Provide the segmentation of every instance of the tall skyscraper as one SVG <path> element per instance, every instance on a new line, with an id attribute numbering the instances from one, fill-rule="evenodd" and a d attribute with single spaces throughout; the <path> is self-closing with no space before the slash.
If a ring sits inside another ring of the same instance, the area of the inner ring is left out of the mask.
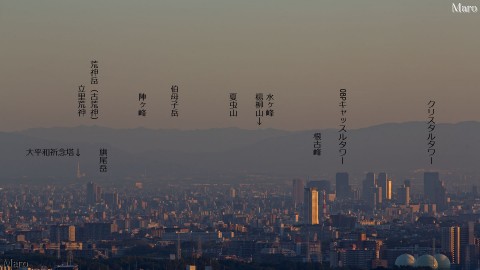
<path id="1" fill-rule="evenodd" d="M 293 182 L 292 196 L 293 202 L 295 206 L 296 207 L 297 207 L 303 203 L 304 199 L 304 195 L 305 181 L 302 179 L 293 179 L 292 184 Z"/>
<path id="2" fill-rule="evenodd" d="M 366 178 L 364 180 L 362 184 L 362 200 L 366 202 L 372 209 L 376 207 L 376 203 L 378 200 L 377 195 L 378 191 L 375 177 L 375 173 L 370 172 L 366 174 Z"/>
<path id="3" fill-rule="evenodd" d="M 108 192 L 103 194 L 103 198 L 105 202 L 110 208 L 114 209 L 118 209 L 119 204 L 118 193 L 114 191 L 115 192 Z"/>
<path id="4" fill-rule="evenodd" d="M 406 179 L 404 182 L 404 185 L 409 187 L 410 189 L 411 187 L 411 180 L 410 179 Z"/>
<path id="5" fill-rule="evenodd" d="M 451 259 L 451 263 L 456 264 L 460 264 L 460 258 L 461 254 L 460 249 L 461 245 L 460 244 L 460 227 L 458 226 L 453 226 L 451 227 L 443 227 L 441 230 L 441 247 L 443 251 L 449 255 Z"/>
<path id="6" fill-rule="evenodd" d="M 381 196 L 383 200 L 387 199 L 387 180 L 388 182 L 387 174 L 384 172 L 382 172 L 378 174 L 377 182 L 377 186 L 382 188 L 382 196 Z"/>
<path id="7" fill-rule="evenodd" d="M 348 173 L 344 172 L 340 172 L 336 173 L 336 195 L 337 199 L 341 200 L 350 199 L 351 197 L 351 188 L 349 184 L 349 177 Z"/>
<path id="8" fill-rule="evenodd" d="M 304 197 L 305 201 L 304 204 L 304 223 L 307 224 L 312 225 L 319 224 L 319 195 L 318 190 L 314 187 L 310 188 L 305 188 Z"/>
<path id="9" fill-rule="evenodd" d="M 392 200 L 392 186 L 393 184 L 391 179 L 388 179 L 387 182 L 386 198 L 386 200 Z"/>
<path id="10" fill-rule="evenodd" d="M 378 206 L 382 204 L 383 202 L 383 193 L 384 195 L 383 188 L 379 186 L 376 188 L 375 197 L 375 203 L 374 201 L 375 206 Z"/>
<path id="11" fill-rule="evenodd" d="M 441 210 L 445 209 L 447 204 L 446 191 L 444 184 L 440 181 L 438 172 L 424 172 L 424 200 L 429 203 L 437 204 L 437 209 Z"/>
<path id="12" fill-rule="evenodd" d="M 425 172 L 424 175 L 424 199 L 427 201 L 432 202 L 436 199 L 435 192 L 436 186 L 438 185 L 439 179 L 439 173 L 437 172 Z"/>
<path id="13" fill-rule="evenodd" d="M 91 182 L 87 183 L 87 204 L 90 205 L 94 205 L 101 200 L 101 187 L 94 183 L 95 182 L 89 181 Z"/>
<path id="14" fill-rule="evenodd" d="M 323 190 L 326 191 L 327 194 L 330 193 L 331 188 L 330 185 L 330 181 L 326 180 L 318 180 L 314 181 L 310 181 L 307 183 L 307 187 L 316 187 L 319 192 Z"/>
<path id="15" fill-rule="evenodd" d="M 325 190 L 321 190 L 321 191 L 319 194 L 319 196 L 322 196 L 319 199 L 319 207 L 320 217 L 322 224 L 326 219 L 328 214 L 327 211 L 326 196 L 326 192 Z"/>
<path id="16" fill-rule="evenodd" d="M 472 245 L 474 250 L 475 242 L 475 237 L 474 233 L 475 233 L 474 227 L 475 223 L 471 221 L 463 225 L 460 230 L 461 230 L 460 235 L 460 246 L 461 258 L 460 258 L 463 265 L 469 265 L 473 262 L 472 261 L 469 255 Z"/>
<path id="17" fill-rule="evenodd" d="M 410 182 L 409 180 L 405 180 L 404 185 L 398 189 L 398 203 L 409 206 L 410 201 Z"/>

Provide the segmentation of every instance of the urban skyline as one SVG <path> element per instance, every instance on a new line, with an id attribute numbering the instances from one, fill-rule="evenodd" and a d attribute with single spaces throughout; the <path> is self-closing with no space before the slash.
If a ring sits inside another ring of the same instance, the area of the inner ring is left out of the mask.
<path id="1" fill-rule="evenodd" d="M 329 0 L 297 2 L 285 0 L 240 1 L 198 0 L 127 1 L 0 0 L 0 119 L 0 270 L 181 270 L 351 270 L 388 269 L 480 270 L 480 169 L 478 165 L 480 149 L 479 71 L 480 47 L 478 0 L 467 0 L 462 3 L 428 0 L 380 1 L 376 0 L 346 1 Z"/>
<path id="2" fill-rule="evenodd" d="M 0 250 L 5 257 L 28 260 L 31 267 L 51 266 L 63 261 L 78 264 L 80 269 L 87 269 L 94 263 L 102 268 L 110 266 L 112 270 L 123 265 L 119 259 L 135 256 L 143 269 L 175 269 L 179 265 L 195 265 L 196 260 L 198 269 L 221 269 L 232 262 L 247 269 L 262 269 L 259 264 L 276 265 L 279 269 L 305 269 L 309 264 L 329 270 L 339 268 L 376 269 L 380 267 L 392 269 L 400 266 L 433 267 L 433 269 L 476 269 L 480 267 L 480 196 L 475 185 L 469 192 L 452 192 L 447 189 L 440 190 L 442 175 L 437 172 L 424 172 L 424 187 L 410 194 L 400 190 L 410 186 L 408 179 L 398 190 L 388 190 L 393 195 L 385 200 L 372 190 L 381 190 L 379 178 L 400 182 L 403 180 L 388 177 L 388 172 L 370 172 L 363 176 L 369 192 L 365 193 L 350 185 L 347 171 L 336 174 L 336 179 L 311 180 L 310 182 L 299 178 L 278 184 L 260 176 L 257 181 L 218 184 L 178 181 L 169 183 L 134 181 L 128 187 L 114 182 L 96 183 L 81 175 L 76 183 L 52 184 L 51 185 L 5 185 L 0 191 L 1 215 Z M 299 205 L 299 189 L 305 192 Z M 347 189 L 347 196 L 343 198 L 336 197 Z M 441 197 L 430 191 L 441 192 Z M 275 263 L 283 262 L 283 268 Z M 37 258 L 43 257 L 43 264 Z"/>

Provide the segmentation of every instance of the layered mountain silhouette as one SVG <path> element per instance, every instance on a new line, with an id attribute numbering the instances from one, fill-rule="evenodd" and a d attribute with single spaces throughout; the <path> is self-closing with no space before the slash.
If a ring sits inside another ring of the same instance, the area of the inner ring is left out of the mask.
<path id="1" fill-rule="evenodd" d="M 246 177 L 250 175 L 266 175 L 286 177 L 331 177 L 336 171 L 345 171 L 360 175 L 367 171 L 384 171 L 399 175 L 426 170 L 459 171 L 472 175 L 479 174 L 480 132 L 480 122 L 463 122 L 455 124 L 437 124 L 435 131 L 436 151 L 433 165 L 430 164 L 427 152 L 427 126 L 425 122 L 410 122 L 406 123 L 391 123 L 347 131 L 347 153 L 344 164 L 340 164 L 339 149 L 339 131 L 334 129 L 301 131 L 294 132 L 269 129 L 247 130 L 235 128 L 196 130 L 157 130 L 141 128 L 131 129 L 116 129 L 94 126 L 82 126 L 70 128 L 45 128 L 31 129 L 19 132 L 0 132 L 0 142 L 3 151 L 0 152 L 0 179 L 75 179 L 78 163 L 86 178 L 97 179 L 133 179 L 146 176 L 152 179 L 197 178 L 206 179 L 210 178 L 220 180 L 224 176 Z M 50 157 L 27 155 L 29 149 L 46 149 L 72 148 L 80 150 L 80 157 Z M 99 148 L 108 148 L 108 173 L 99 173 Z M 321 131 L 322 137 L 322 156 L 313 156 L 314 134 Z"/>

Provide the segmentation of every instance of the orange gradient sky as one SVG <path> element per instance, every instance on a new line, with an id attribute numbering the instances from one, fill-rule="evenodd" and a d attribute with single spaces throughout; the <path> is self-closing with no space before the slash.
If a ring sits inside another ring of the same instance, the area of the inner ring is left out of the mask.
<path id="1" fill-rule="evenodd" d="M 348 88 L 348 128 L 357 128 L 388 122 L 427 121 L 427 101 L 436 100 L 436 118 L 438 122 L 480 121 L 480 34 L 480 14 L 452 14 L 451 2 L 442 0 L 328 1 L 219 1 L 132 1 L 118 0 L 102 1 L 28 0 L 30 1 L 0 1 L 0 131 L 10 131 L 36 127 L 97 125 L 120 128 L 146 127 L 151 128 L 201 129 L 226 127 L 257 128 L 255 113 L 255 92 L 273 93 L 275 97 L 275 116 L 265 120 L 261 127 L 294 130 L 337 127 L 340 121 L 338 89 Z M 90 62 L 93 58 L 99 61 L 100 120 L 82 119 L 76 115 L 78 85 L 88 83 Z M 179 118 L 170 117 L 170 87 L 173 83 L 179 85 Z M 228 117 L 228 96 L 230 92 L 238 92 L 239 118 Z M 139 91 L 147 94 L 147 118 L 137 116 Z M 480 1 L 469 0 L 461 3 L 480 5 Z"/>

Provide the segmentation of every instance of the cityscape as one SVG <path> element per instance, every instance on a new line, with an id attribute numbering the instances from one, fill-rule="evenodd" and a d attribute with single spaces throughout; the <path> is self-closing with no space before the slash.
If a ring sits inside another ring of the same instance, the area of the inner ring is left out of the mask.
<path id="1" fill-rule="evenodd" d="M 358 270 L 383 269 L 480 270 L 480 128 L 479 99 L 480 27 L 479 1 L 383 1 L 375 0 L 345 1 L 330 0 L 308 1 L 271 0 L 253 1 L 192 0 L 128 1 L 0 0 L 0 270 Z"/>
<path id="2" fill-rule="evenodd" d="M 0 269 L 392 269 L 399 268 L 422 269 L 480 269 L 480 198 L 476 185 L 463 192 L 449 192 L 439 172 L 424 172 L 422 180 L 391 179 L 386 172 L 367 172 L 359 185 L 352 185 L 348 172 L 337 172 L 334 179 L 310 180 L 292 179 L 281 184 L 257 176 L 253 180 L 231 184 L 174 182 L 158 186 L 149 181 L 136 181 L 130 186 L 122 188 L 90 181 L 79 170 L 75 181 L 67 184 L 37 185 L 7 184 L 0 190 L 1 210 L 0 252 L 5 260 Z"/>

